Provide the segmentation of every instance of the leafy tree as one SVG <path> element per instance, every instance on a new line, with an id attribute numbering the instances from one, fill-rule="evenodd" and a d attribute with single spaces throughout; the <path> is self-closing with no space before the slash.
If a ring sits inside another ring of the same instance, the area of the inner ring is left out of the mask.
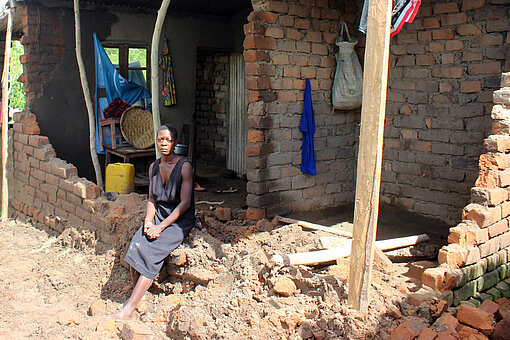
<path id="1" fill-rule="evenodd" d="M 20 77 L 23 72 L 23 68 L 20 60 L 20 56 L 24 54 L 24 49 L 22 44 L 18 41 L 12 41 L 12 45 L 11 50 L 9 80 L 10 84 L 9 105 L 12 108 L 23 110 L 25 108 L 26 96 L 23 83 L 18 82 L 18 78 Z"/>

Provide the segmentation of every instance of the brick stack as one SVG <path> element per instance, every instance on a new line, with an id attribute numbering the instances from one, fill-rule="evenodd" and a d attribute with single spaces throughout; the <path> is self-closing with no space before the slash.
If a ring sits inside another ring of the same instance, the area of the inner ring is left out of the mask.
<path id="1" fill-rule="evenodd" d="M 123 247 L 134 231 L 128 229 L 126 221 L 145 209 L 144 197 L 136 194 L 122 195 L 115 201 L 107 201 L 99 187 L 86 179 L 78 177 L 78 172 L 76 167 L 58 158 L 47 137 L 39 135 L 40 131 L 35 115 L 25 111 L 14 115 L 13 140 L 13 165 L 10 203 L 16 217 L 24 217 L 40 223 L 59 233 L 70 227 L 80 230 L 87 230 L 104 243 L 114 247 Z M 139 227 L 135 222 L 131 227 Z"/>
<path id="2" fill-rule="evenodd" d="M 471 192 L 471 203 L 464 208 L 462 216 L 463 221 L 451 229 L 448 240 L 450 244 L 441 249 L 438 257 L 441 267 L 424 270 L 423 278 L 424 283 L 440 291 L 446 291 L 453 290 L 453 299 L 455 304 L 473 297 L 483 298 L 482 291 L 496 299 L 504 291 L 510 291 L 508 284 L 510 273 L 510 197 L 510 72 L 502 75 L 501 89 L 494 92 L 494 106 L 492 111 L 493 125 L 493 134 L 486 139 L 484 145 L 488 153 L 480 155 L 479 176 Z"/>
<path id="3" fill-rule="evenodd" d="M 228 64 L 229 60 L 227 54 L 198 54 L 197 60 L 196 109 L 195 108 L 197 137 L 196 137 L 197 159 L 211 163 L 225 165 L 226 161 L 227 109 L 229 90 L 229 73 Z"/>
<path id="4" fill-rule="evenodd" d="M 351 24 L 351 33 L 359 35 L 354 25 L 361 4 L 349 1 L 307 0 L 288 0 L 284 1 L 253 1 L 255 11 L 250 14 L 244 29 L 246 35 L 244 43 L 248 94 L 248 144 L 246 148 L 247 160 L 248 193 L 247 202 L 250 208 L 247 213 L 253 218 L 293 211 L 334 206 L 352 202 L 354 197 L 355 146 L 358 133 L 359 111 L 334 112 L 331 103 L 331 92 L 336 63 L 334 56 L 337 50 L 335 41 L 339 33 L 340 19 Z M 314 176 L 305 175 L 300 171 L 302 138 L 299 127 L 303 106 L 305 78 L 310 78 L 315 114 L 316 132 L 314 138 L 316 151 L 315 156 L 318 174 Z M 357 36 L 361 46 L 357 51 L 363 56 L 363 37 Z"/>
<path id="5" fill-rule="evenodd" d="M 63 11 L 60 9 L 28 6 L 19 6 L 16 10 L 21 12 L 21 22 L 23 26 L 23 35 L 20 40 L 21 43 L 24 47 L 24 54 L 20 58 L 24 72 L 17 81 L 24 83 L 24 88 L 26 92 L 26 100 L 28 104 L 34 98 L 42 95 L 43 89 L 43 84 L 48 81 L 51 74 L 56 68 L 57 64 L 61 61 L 63 53 L 65 47 L 62 32 Z"/>
<path id="6" fill-rule="evenodd" d="M 478 157 L 482 152 L 483 139 L 489 134 L 491 122 L 489 116 L 492 103 L 492 92 L 498 89 L 501 71 L 510 71 L 509 45 L 510 15 L 507 9 L 507 2 L 498 0 L 460 0 L 455 1 L 422 1 L 417 17 L 412 24 L 405 24 L 402 32 L 392 38 L 390 52 L 389 88 L 388 95 L 383 168 L 381 190 L 383 203 L 399 205 L 409 210 L 454 224 L 458 222 L 459 213 L 468 201 L 470 188 L 476 179 Z"/>

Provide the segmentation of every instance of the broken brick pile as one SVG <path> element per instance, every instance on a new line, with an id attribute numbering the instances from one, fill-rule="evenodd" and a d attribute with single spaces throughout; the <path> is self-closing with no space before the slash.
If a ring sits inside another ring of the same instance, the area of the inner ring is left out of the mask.
<path id="1" fill-rule="evenodd" d="M 495 301 L 486 300 L 477 307 L 469 304 L 463 304 L 457 309 L 446 311 L 447 305 L 446 301 L 442 300 L 431 305 L 435 312 L 436 319 L 429 326 L 429 322 L 426 318 L 414 317 L 406 318 L 401 324 L 391 330 L 390 336 L 390 340 L 408 340 L 417 339 L 422 340 L 445 339 L 474 339 L 481 340 L 485 339 L 502 340 L 506 340 L 510 339 L 510 301 L 506 298 L 501 298 Z M 426 301 L 419 306 L 427 305 Z"/>
<path id="2" fill-rule="evenodd" d="M 454 304 L 458 305 L 461 301 L 480 297 L 488 293 L 494 300 L 510 288 L 505 284 L 500 282 L 510 276 L 510 197 L 510 73 L 504 73 L 502 77 L 501 89 L 494 92 L 494 106 L 492 112 L 493 124 L 492 135 L 487 138 L 484 143 L 487 153 L 481 155 L 479 164 L 480 168 L 479 176 L 471 192 L 471 203 L 464 208 L 462 216 L 462 222 L 450 229 L 450 233 L 448 238 L 449 244 L 441 249 L 438 256 L 440 266 L 436 268 L 428 268 L 423 271 L 422 279 L 423 283 L 441 292 L 448 292 Z"/>
<path id="3" fill-rule="evenodd" d="M 507 10 L 508 2 L 497 0 L 439 0 L 435 1 L 422 1 L 416 18 L 413 23 L 406 23 L 401 32 L 391 39 L 389 73 L 381 191 L 381 202 L 388 204 L 395 204 L 417 213 L 443 220 L 453 225 L 458 223 L 459 213 L 469 199 L 469 190 L 476 179 L 478 158 L 483 151 L 482 144 L 491 127 L 490 113 L 493 91 L 499 89 L 501 72 L 509 72 L 510 14 Z"/>
<path id="4" fill-rule="evenodd" d="M 15 217 L 29 218 L 44 225 L 57 232 L 61 233 L 68 229 L 69 243 L 80 242 L 84 239 L 89 241 L 86 246 L 93 247 L 97 245 L 97 240 L 110 247 L 119 248 L 124 247 L 133 233 L 133 229 L 138 228 L 146 206 L 145 197 L 135 193 L 117 196 L 115 200 L 109 201 L 103 194 L 101 189 L 95 184 L 83 178 L 78 178 L 78 172 L 76 167 L 58 158 L 48 138 L 39 134 L 40 130 L 35 115 L 26 111 L 14 114 L 13 139 L 13 169 L 10 169 L 10 203 Z"/>

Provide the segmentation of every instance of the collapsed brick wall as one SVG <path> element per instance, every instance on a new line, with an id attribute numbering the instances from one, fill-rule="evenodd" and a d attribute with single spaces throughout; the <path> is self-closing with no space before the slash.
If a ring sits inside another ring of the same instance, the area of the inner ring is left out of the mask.
<path id="1" fill-rule="evenodd" d="M 331 103 L 331 92 L 336 63 L 334 56 L 337 50 L 335 43 L 342 20 L 351 25 L 351 31 L 360 42 L 357 52 L 362 56 L 364 39 L 354 29 L 360 4 L 352 1 L 306 0 L 267 1 L 252 0 L 254 11 L 250 15 L 244 29 L 246 37 L 244 42 L 248 96 L 248 144 L 246 148 L 247 160 L 247 203 L 250 207 L 247 212 L 249 218 L 259 218 L 265 215 L 282 214 L 293 211 L 336 206 L 352 202 L 354 198 L 355 152 L 358 132 L 359 110 L 334 112 Z M 302 173 L 300 168 L 301 158 L 302 134 L 299 129 L 303 105 L 305 78 L 310 78 L 315 115 L 316 132 L 314 136 L 316 165 L 318 174 L 313 176 Z"/>
<path id="2" fill-rule="evenodd" d="M 71 242 L 84 243 L 80 246 L 95 248 L 98 244 L 104 247 L 121 249 L 125 247 L 143 219 L 146 204 L 145 197 L 137 194 L 121 195 L 112 201 L 107 200 L 98 186 L 83 178 L 79 178 L 76 167 L 58 158 L 47 137 L 42 136 L 34 114 L 25 111 L 14 115 L 13 138 L 13 166 L 12 181 L 9 185 L 12 192 L 10 199 L 13 217 L 29 218 L 46 226 L 57 233 L 67 232 Z"/>
<path id="3" fill-rule="evenodd" d="M 510 14 L 505 0 L 422 1 L 417 17 L 413 23 L 404 25 L 403 30 L 391 40 L 391 54 L 381 190 L 382 202 L 402 206 L 408 210 L 440 219 L 452 224 L 457 223 L 461 211 L 469 199 L 469 191 L 476 178 L 478 157 L 482 152 L 483 139 L 489 134 L 493 91 L 499 88 L 499 81 L 501 72 L 510 70 Z"/>
<path id="4" fill-rule="evenodd" d="M 507 285 L 499 282 L 510 276 L 510 150 L 510 73 L 504 73 L 501 82 L 501 89 L 494 92 L 494 105 L 492 109 L 492 134 L 483 142 L 486 152 L 479 157 L 479 173 L 475 185 L 471 190 L 471 203 L 464 207 L 462 217 L 463 221 L 456 226 L 451 228 L 448 240 L 450 244 L 440 250 L 438 259 L 441 266 L 425 270 L 422 278 L 424 283 L 439 291 L 450 291 L 450 296 L 456 305 L 473 297 L 482 300 L 485 294 L 493 299 L 501 297 L 501 291 L 509 289 Z"/>
<path id="5" fill-rule="evenodd" d="M 24 47 L 24 55 L 20 56 L 20 60 L 23 65 L 23 73 L 18 80 L 25 85 L 27 108 L 30 108 L 30 102 L 35 98 L 43 94 L 43 85 L 48 81 L 62 59 L 63 52 L 65 48 L 62 32 L 63 11 L 59 9 L 34 6 L 20 6 L 15 10 L 20 12 L 23 29 L 23 35 L 20 40 L 21 43 Z"/>
<path id="6" fill-rule="evenodd" d="M 195 112 L 196 126 L 196 139 L 197 159 L 208 163 L 212 163 L 222 165 L 226 165 L 226 149 L 227 119 L 229 88 L 229 54 L 221 53 L 212 54 L 203 52 L 197 54 L 196 93 L 196 108 Z"/>

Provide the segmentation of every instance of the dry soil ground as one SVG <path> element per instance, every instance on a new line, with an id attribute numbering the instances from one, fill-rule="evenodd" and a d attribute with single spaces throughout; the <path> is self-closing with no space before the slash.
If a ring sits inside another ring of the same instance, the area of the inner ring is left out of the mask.
<path id="1" fill-rule="evenodd" d="M 345 339 L 388 338 L 388 329 L 396 326 L 402 317 L 424 313 L 406 303 L 406 295 L 421 288 L 419 283 L 401 275 L 405 270 L 404 265 L 397 265 L 397 271 L 388 275 L 375 268 L 371 303 L 368 314 L 359 313 L 349 308 L 346 302 L 348 262 L 324 266 L 269 269 L 267 262 L 270 254 L 313 250 L 318 248 L 319 233 L 302 230 L 298 225 L 279 226 L 264 220 L 252 226 L 244 221 L 220 222 L 214 218 L 214 212 L 202 211 L 200 228 L 196 228 L 183 245 L 174 251 L 159 278 L 139 305 L 136 323 L 128 327 L 124 324 L 116 324 L 104 316 L 116 310 L 128 295 L 121 289 L 127 283 L 128 271 L 121 265 L 120 256 L 112 251 L 96 255 L 92 249 L 78 250 L 65 246 L 62 236 L 51 235 L 31 225 L 13 221 L 6 222 L 0 228 L 0 339 L 89 339 L 128 338 L 122 330 L 130 327 L 150 334 L 150 339 Z"/>

